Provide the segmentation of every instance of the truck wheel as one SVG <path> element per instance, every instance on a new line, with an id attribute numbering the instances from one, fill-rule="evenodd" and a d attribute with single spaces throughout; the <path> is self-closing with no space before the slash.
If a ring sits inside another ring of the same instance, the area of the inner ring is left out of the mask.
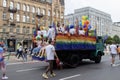
<path id="1" fill-rule="evenodd" d="M 97 55 L 95 58 L 95 63 L 100 63 L 101 61 L 101 55 Z"/>
<path id="2" fill-rule="evenodd" d="M 71 67 L 77 67 L 78 66 L 80 61 L 78 60 L 80 60 L 78 55 L 71 55 L 70 62 Z"/>

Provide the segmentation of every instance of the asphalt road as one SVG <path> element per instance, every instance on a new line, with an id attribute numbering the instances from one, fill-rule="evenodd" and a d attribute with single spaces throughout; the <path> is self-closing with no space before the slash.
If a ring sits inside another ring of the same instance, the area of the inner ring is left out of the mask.
<path id="1" fill-rule="evenodd" d="M 76 68 L 71 68 L 65 67 L 61 70 L 57 69 L 54 69 L 55 73 L 57 74 L 56 77 L 51 78 L 50 76 L 48 80 L 120 80 L 120 66 L 112 67 L 111 68 L 110 61 L 110 56 L 104 56 L 101 63 L 99 64 L 95 64 L 95 63 L 88 60 L 86 60 L 82 63 Z M 28 62 L 29 63 L 25 63 L 9 64 L 7 66 L 7 75 L 9 78 L 9 80 L 46 80 L 44 79 L 43 79 L 41 75 L 43 75 L 41 74 L 45 71 L 47 64 L 48 63 L 42 62 L 36 62 L 32 63 Z M 117 65 L 120 62 L 117 57 Z M 0 75 L 1 77 L 1 73 L 0 71 Z"/>

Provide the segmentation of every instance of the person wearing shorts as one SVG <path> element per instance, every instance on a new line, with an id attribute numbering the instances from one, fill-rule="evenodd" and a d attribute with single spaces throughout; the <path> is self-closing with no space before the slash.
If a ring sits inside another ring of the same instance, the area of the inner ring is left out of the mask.
<path id="1" fill-rule="evenodd" d="M 114 66 L 115 66 L 115 58 L 117 54 L 117 47 L 114 43 L 114 41 L 110 46 L 110 53 L 112 58 L 111 59 L 111 65 Z"/>
<path id="2" fill-rule="evenodd" d="M 53 77 L 56 75 L 53 71 L 53 61 L 55 60 L 54 57 L 54 56 L 59 60 L 57 55 L 55 51 L 54 45 L 54 41 L 50 40 L 49 43 L 45 48 L 46 55 L 46 59 L 49 64 L 47 69 L 45 73 L 44 72 L 42 76 L 46 79 L 48 79 L 48 74 L 47 76 L 48 72 L 50 72 L 50 76 Z"/>
<path id="3" fill-rule="evenodd" d="M 4 52 L 3 46 L 4 45 L 0 44 L 0 68 L 2 71 L 2 75 L 3 73 L 2 79 L 4 79 L 4 80 L 9 78 L 6 76 L 6 66 L 4 60 L 3 54 Z"/>

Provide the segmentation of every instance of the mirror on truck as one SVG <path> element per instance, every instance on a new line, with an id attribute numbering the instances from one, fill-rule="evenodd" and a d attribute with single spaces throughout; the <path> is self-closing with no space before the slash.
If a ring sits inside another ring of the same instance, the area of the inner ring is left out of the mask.
<path id="1" fill-rule="evenodd" d="M 97 43 L 103 43 L 103 41 L 102 37 L 98 36 L 97 39 Z"/>

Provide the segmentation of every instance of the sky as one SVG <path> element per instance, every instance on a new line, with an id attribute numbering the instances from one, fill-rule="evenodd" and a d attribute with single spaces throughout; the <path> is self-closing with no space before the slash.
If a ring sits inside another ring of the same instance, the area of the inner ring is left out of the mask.
<path id="1" fill-rule="evenodd" d="M 77 9 L 85 7 L 91 7 L 97 9 L 106 13 L 110 14 L 113 22 L 118 22 L 119 21 L 120 23 L 120 0 L 65 0 L 65 15 L 69 14 L 74 13 L 74 10 Z"/>

